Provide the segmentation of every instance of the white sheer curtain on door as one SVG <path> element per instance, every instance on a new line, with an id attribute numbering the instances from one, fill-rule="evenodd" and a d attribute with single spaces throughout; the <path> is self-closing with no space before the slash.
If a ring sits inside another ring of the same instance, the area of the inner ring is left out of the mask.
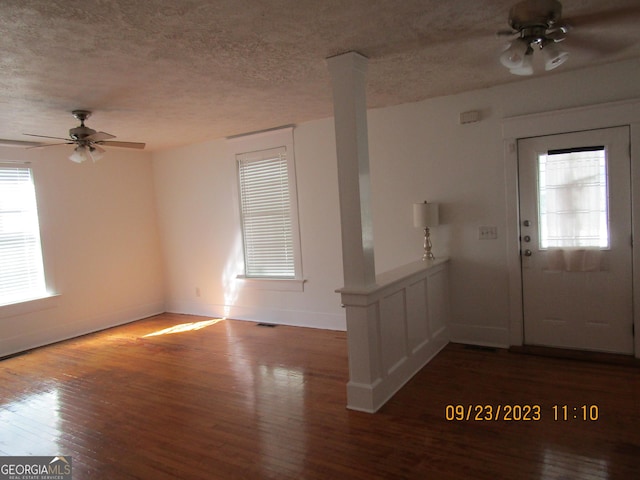
<path id="1" fill-rule="evenodd" d="M 601 270 L 601 250 L 609 248 L 607 168 L 605 147 L 601 146 L 562 150 L 554 150 L 538 156 L 540 248 L 547 251 L 548 270 L 581 271 Z"/>

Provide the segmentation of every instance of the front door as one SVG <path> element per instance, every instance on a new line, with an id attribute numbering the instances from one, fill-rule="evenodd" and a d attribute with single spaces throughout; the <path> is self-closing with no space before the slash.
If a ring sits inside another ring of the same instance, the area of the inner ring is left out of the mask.
<path id="1" fill-rule="evenodd" d="M 518 140 L 521 254 L 523 296 L 524 344 L 628 354 L 633 354 L 631 201 L 629 139 L 628 126 L 524 139 Z"/>

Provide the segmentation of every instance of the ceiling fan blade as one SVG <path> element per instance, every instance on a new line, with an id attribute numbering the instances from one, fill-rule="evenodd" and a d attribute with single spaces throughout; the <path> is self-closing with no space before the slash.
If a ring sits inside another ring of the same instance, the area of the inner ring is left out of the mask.
<path id="1" fill-rule="evenodd" d="M 0 147 L 36 147 L 41 145 L 41 142 L 31 141 L 18 140 L 4 139 L 0 138 Z"/>
<path id="2" fill-rule="evenodd" d="M 66 142 L 65 143 L 61 143 L 41 144 L 28 147 L 25 148 L 27 149 L 31 149 L 47 147 L 51 146 L 64 145 L 74 144 L 74 142 Z"/>
<path id="3" fill-rule="evenodd" d="M 568 51 L 576 49 L 597 56 L 610 56 L 624 49 L 630 45 L 625 39 L 619 38 L 610 38 L 606 39 L 600 38 L 596 40 L 592 38 L 589 34 L 574 30 L 567 36 L 563 43 Z"/>
<path id="4" fill-rule="evenodd" d="M 35 137 L 44 138 L 56 139 L 60 140 L 64 140 L 68 142 L 73 142 L 72 139 L 60 137 L 47 136 L 41 135 L 32 134 L 24 133 L 23 135 Z"/>
<path id="5" fill-rule="evenodd" d="M 139 149 L 144 149 L 146 145 L 145 143 L 133 142 L 110 141 L 100 141 L 99 144 L 110 147 L 132 148 Z"/>
<path id="6" fill-rule="evenodd" d="M 98 142 L 108 140 L 114 138 L 115 138 L 115 136 L 107 133 L 105 132 L 96 132 L 84 138 L 84 140 L 86 140 L 94 142 Z"/>
<path id="7" fill-rule="evenodd" d="M 640 6 L 631 6 L 615 9 L 607 10 L 594 13 L 578 15 L 569 15 L 566 21 L 571 25 L 575 27 L 584 27 L 594 25 L 600 25 L 612 22 L 623 22 L 636 23 L 640 14 Z"/>

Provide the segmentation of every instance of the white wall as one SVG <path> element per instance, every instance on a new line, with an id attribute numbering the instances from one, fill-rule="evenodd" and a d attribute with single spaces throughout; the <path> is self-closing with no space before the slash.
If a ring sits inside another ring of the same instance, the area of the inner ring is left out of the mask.
<path id="1" fill-rule="evenodd" d="M 69 146 L 30 150 L 0 147 L 0 160 L 31 161 L 34 172 L 42 234 L 47 262 L 52 266 L 47 273 L 59 296 L 45 303 L 46 309 L 29 312 L 15 306 L 0 307 L 0 356 L 6 355 L 148 316 L 164 311 L 164 284 L 155 205 L 151 157 L 149 153 L 112 149 L 97 163 L 76 164 L 68 160 Z"/>
<path id="2" fill-rule="evenodd" d="M 433 230 L 434 254 L 451 257 L 452 335 L 455 341 L 508 346 L 509 288 L 506 245 L 506 190 L 501 119 L 511 116 L 640 97 L 640 61 L 629 61 L 573 72 L 553 72 L 510 84 L 416 103 L 368 111 L 369 135 L 377 273 L 421 258 L 422 232 L 412 227 L 412 203 L 425 200 L 441 202 L 441 226 Z M 255 291 L 235 279 L 241 246 L 238 218 L 235 164 L 222 139 L 153 155 L 161 233 L 164 243 L 168 310 L 325 328 L 344 328 L 344 315 L 335 289 L 342 286 L 337 175 L 333 118 L 300 124 L 294 131 L 304 277 L 308 279 L 304 293 Z M 498 240 L 478 240 L 478 227 L 482 225 L 498 226 Z M 479 109 L 481 122 L 460 126 L 459 113 Z"/>
<path id="3" fill-rule="evenodd" d="M 451 256 L 452 320 L 452 337 L 453 341 L 508 346 L 509 305 L 506 230 L 506 190 L 501 119 L 513 116 L 640 97 L 640 61 L 630 61 L 574 72 L 554 72 L 522 82 L 411 104 L 371 111 L 369 117 L 369 135 L 374 201 L 374 221 L 377 269 L 381 271 L 420 257 L 423 233 L 412 228 L 411 203 L 427 200 L 441 202 L 441 226 L 433 230 L 434 255 Z M 482 225 L 498 226 L 498 240 L 478 240 L 478 228 Z M 463 125 L 458 123 L 459 113 L 479 109 L 482 119 L 478 123 Z M 572 131 L 572 125 L 566 125 L 566 131 Z"/>
<path id="4" fill-rule="evenodd" d="M 331 329 L 345 329 L 345 320 L 339 297 L 334 291 L 341 286 L 342 279 L 334 135 L 332 120 L 303 124 L 294 130 L 294 143 L 298 192 L 303 276 L 306 281 L 303 292 L 287 292 L 254 289 L 248 282 L 235 278 L 241 272 L 242 246 L 239 220 L 236 166 L 233 154 L 227 151 L 226 140 L 219 140 L 159 153 L 154 156 L 154 167 L 161 235 L 163 239 L 167 284 L 167 309 L 171 311 Z"/>

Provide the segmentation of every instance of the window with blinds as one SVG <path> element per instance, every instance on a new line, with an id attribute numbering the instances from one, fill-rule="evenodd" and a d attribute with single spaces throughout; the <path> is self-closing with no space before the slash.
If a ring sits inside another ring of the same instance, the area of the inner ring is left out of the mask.
<path id="1" fill-rule="evenodd" d="M 293 201 L 294 188 L 293 175 L 286 147 L 279 147 L 247 153 L 237 154 L 242 229 L 244 245 L 245 275 L 249 278 L 263 278 L 292 279 L 296 278 L 296 249 L 293 223 L 295 219 Z"/>
<path id="2" fill-rule="evenodd" d="M 0 165 L 0 305 L 16 303 L 45 296 L 46 289 L 36 199 L 32 170 L 24 166 L 12 166 Z"/>

